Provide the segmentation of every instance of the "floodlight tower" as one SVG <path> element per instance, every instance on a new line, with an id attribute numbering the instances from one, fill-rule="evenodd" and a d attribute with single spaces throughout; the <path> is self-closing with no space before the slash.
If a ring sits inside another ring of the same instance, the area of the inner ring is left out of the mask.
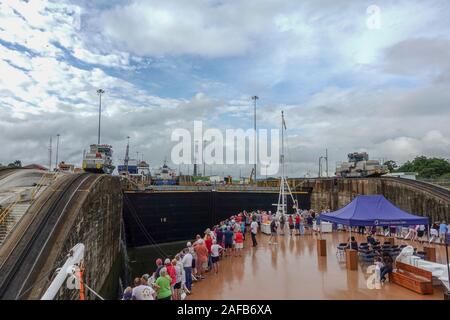
<path id="1" fill-rule="evenodd" d="M 103 93 L 104 95 L 105 91 L 103 89 L 99 89 L 96 91 L 99 96 L 99 113 L 98 130 L 98 144 L 100 144 L 101 126 L 101 98 Z"/>
<path id="2" fill-rule="evenodd" d="M 256 96 L 252 96 L 252 100 L 254 101 L 254 158 L 255 162 L 254 167 L 254 174 L 255 184 L 257 184 L 257 141 L 256 122 L 256 107 L 257 101 L 259 98 L 259 97 L 255 95 Z"/>

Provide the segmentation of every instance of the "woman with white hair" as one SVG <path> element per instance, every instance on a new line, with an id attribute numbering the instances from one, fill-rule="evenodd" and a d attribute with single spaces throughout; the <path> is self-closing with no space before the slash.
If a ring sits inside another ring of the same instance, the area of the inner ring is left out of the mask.
<path id="1" fill-rule="evenodd" d="M 197 256 L 195 251 L 195 247 L 197 243 L 197 239 L 194 243 L 195 244 L 191 244 L 191 242 L 187 242 L 187 247 L 189 251 L 192 256 L 192 273 L 195 277 L 197 274 Z"/>
<path id="2" fill-rule="evenodd" d="M 220 254 L 224 249 L 221 245 L 217 243 L 217 240 L 213 240 L 213 244 L 211 248 L 212 266 L 213 269 L 216 274 L 218 273 L 219 269 L 218 263 Z"/>
<path id="3" fill-rule="evenodd" d="M 160 275 L 156 281 L 157 282 L 155 282 L 158 287 L 157 300 L 171 300 L 172 296 L 172 292 L 171 285 L 172 278 L 168 275 L 167 269 L 168 268 L 164 267 L 160 270 Z"/>
<path id="4" fill-rule="evenodd" d="M 176 281 L 173 287 L 173 300 L 179 300 L 180 298 L 180 291 L 182 283 L 182 265 L 179 261 L 179 255 L 176 255 L 176 256 L 171 262 L 175 270 L 176 280 Z"/>
<path id="5" fill-rule="evenodd" d="M 208 250 L 203 239 L 198 239 L 197 244 L 194 248 L 197 256 L 197 261 L 196 265 L 197 269 L 197 274 L 199 275 L 199 279 L 204 279 L 204 271 L 207 267 L 208 257 Z"/>

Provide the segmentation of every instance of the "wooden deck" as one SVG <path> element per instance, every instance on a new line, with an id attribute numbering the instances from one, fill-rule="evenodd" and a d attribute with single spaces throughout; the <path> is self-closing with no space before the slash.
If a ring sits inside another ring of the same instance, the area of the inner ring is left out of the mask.
<path id="1" fill-rule="evenodd" d="M 367 280 L 370 275 L 366 273 L 368 264 L 358 263 L 358 270 L 348 271 L 345 264 L 345 257 L 340 258 L 336 254 L 336 247 L 341 242 L 345 242 L 349 235 L 344 232 L 335 232 L 322 235 L 327 243 L 327 257 L 317 257 L 316 235 L 293 236 L 279 236 L 279 245 L 268 245 L 268 236 L 260 233 L 258 237 L 259 244 L 256 249 L 252 248 L 250 237 L 247 237 L 242 257 L 227 257 L 220 261 L 220 271 L 218 275 L 208 273 L 206 279 L 194 284 L 193 293 L 188 299 L 310 299 L 365 299 L 369 300 L 418 299 L 443 299 L 443 287 L 434 287 L 434 294 L 424 296 L 392 283 L 387 283 L 379 289 L 368 289 Z M 444 263 L 445 259 L 445 247 L 440 245 L 434 245 L 437 249 L 437 262 Z M 356 234 L 357 242 L 365 242 L 365 237 Z M 412 245 L 422 251 L 423 245 L 416 242 Z M 396 244 L 409 244 L 410 242 L 396 239 Z M 384 241 L 384 237 L 379 237 L 380 241 Z"/>

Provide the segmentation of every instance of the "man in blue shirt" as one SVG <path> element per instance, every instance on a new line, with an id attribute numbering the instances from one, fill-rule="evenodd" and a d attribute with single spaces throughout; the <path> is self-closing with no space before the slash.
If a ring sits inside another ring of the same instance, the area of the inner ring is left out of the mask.
<path id="1" fill-rule="evenodd" d="M 225 241 L 224 240 L 225 246 L 225 256 L 226 256 L 228 252 L 228 256 L 230 254 L 232 254 L 233 242 L 233 233 L 230 226 L 229 225 L 224 233 L 224 237 Z"/>
<path id="2" fill-rule="evenodd" d="M 439 235 L 440 241 L 441 243 L 445 242 L 445 235 L 447 232 L 447 225 L 445 221 L 442 221 L 440 225 L 439 226 Z"/>

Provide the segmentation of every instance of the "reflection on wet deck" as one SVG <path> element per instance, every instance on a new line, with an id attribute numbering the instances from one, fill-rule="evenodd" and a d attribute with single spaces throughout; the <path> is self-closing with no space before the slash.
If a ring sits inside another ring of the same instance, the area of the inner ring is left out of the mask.
<path id="1" fill-rule="evenodd" d="M 247 237 L 243 257 L 225 257 L 220 263 L 220 271 L 218 276 L 208 272 L 206 280 L 195 283 L 192 294 L 188 299 L 286 299 L 365 299 L 369 300 L 382 299 L 443 299 L 443 290 L 439 287 L 434 287 L 434 295 L 421 295 L 394 284 L 387 283 L 380 289 L 367 289 L 366 279 L 371 275 L 366 273 L 368 264 L 359 263 L 358 270 L 348 271 L 345 264 L 345 258 L 337 258 L 336 253 L 336 246 L 342 242 L 346 242 L 349 234 L 342 232 L 335 232 L 322 235 L 327 241 L 327 257 L 317 257 L 316 240 L 318 236 L 312 235 L 296 236 L 292 237 L 288 235 L 279 238 L 278 245 L 268 245 L 269 237 L 263 234 L 258 235 L 259 243 L 256 249 L 252 249 L 249 237 Z M 445 246 L 435 245 L 436 249 L 437 262 L 445 263 Z M 365 242 L 365 237 L 356 234 L 358 242 Z M 422 251 L 423 245 L 416 242 L 412 245 Z M 410 244 L 409 242 L 396 239 L 396 244 Z"/>

